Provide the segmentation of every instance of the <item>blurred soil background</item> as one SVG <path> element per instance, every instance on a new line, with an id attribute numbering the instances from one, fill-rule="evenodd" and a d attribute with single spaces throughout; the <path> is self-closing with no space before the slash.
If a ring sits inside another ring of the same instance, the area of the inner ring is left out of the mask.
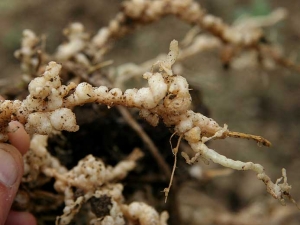
<path id="1" fill-rule="evenodd" d="M 217 51 L 199 53 L 182 63 L 184 73 L 195 90 L 200 90 L 205 105 L 209 110 L 210 116 L 220 124 L 228 124 L 230 130 L 261 135 L 272 142 L 272 148 L 259 147 L 254 141 L 230 139 L 214 141 L 209 146 L 230 158 L 262 164 L 273 181 L 281 176 L 281 168 L 286 168 L 289 182 L 292 186 L 292 196 L 300 203 L 300 130 L 300 74 L 284 68 L 279 67 L 268 70 L 255 66 L 240 70 L 224 69 Z M 178 205 L 184 225 L 185 224 L 300 224 L 300 214 L 296 207 L 289 202 L 283 207 L 266 192 L 264 184 L 258 180 L 253 172 L 243 172 L 235 171 L 229 175 L 211 178 L 191 178 L 182 183 L 178 193 Z M 0 0 L 0 7 L 0 72 L 0 94 L 2 85 L 9 85 L 12 80 L 19 79 L 21 72 L 18 61 L 13 56 L 15 50 L 19 48 L 23 29 L 30 29 L 41 35 L 46 35 L 46 48 L 48 52 L 53 53 L 57 46 L 65 40 L 61 31 L 72 22 L 81 22 L 90 34 L 95 34 L 99 28 L 106 26 L 119 10 L 121 1 L 117 0 L 102 1 L 98 0 L 54 0 L 50 1 L 40 0 Z M 300 1 L 258 0 L 239 1 L 235 0 L 203 0 L 199 3 L 206 8 L 208 12 L 224 19 L 227 23 L 231 23 L 239 17 L 244 16 L 266 15 L 278 7 L 282 7 L 288 10 L 288 16 L 286 20 L 273 27 L 266 29 L 266 36 L 271 42 L 281 46 L 287 57 L 291 57 L 300 63 Z M 156 23 L 141 28 L 117 41 L 113 49 L 105 58 L 114 60 L 114 66 L 129 62 L 140 63 L 153 58 L 162 53 L 167 53 L 170 41 L 174 39 L 182 40 L 190 26 L 170 16 Z M 198 168 L 205 172 L 223 168 L 221 166 L 199 162 Z M 180 156 L 181 162 L 178 166 L 176 174 L 182 174 L 186 172 L 186 168 L 181 167 L 184 163 Z M 167 146 L 158 146 L 161 151 L 172 151 Z M 250 219 L 242 213 L 247 210 Z M 165 201 L 161 193 L 161 202 Z M 168 145 L 168 134 L 166 140 Z"/>

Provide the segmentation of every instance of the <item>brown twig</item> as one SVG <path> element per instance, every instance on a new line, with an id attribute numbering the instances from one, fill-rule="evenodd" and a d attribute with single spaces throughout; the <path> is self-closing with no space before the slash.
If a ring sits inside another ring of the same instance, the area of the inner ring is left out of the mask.
<path id="1" fill-rule="evenodd" d="M 239 132 L 229 131 L 223 134 L 227 135 L 226 136 L 230 137 L 246 139 L 251 140 L 249 139 L 254 140 L 258 143 L 263 145 L 267 147 L 271 147 L 271 142 L 264 138 L 260 136 L 249 134 L 241 133 Z"/>
<path id="2" fill-rule="evenodd" d="M 258 51 L 265 55 L 269 56 L 271 58 L 278 64 L 288 69 L 290 69 L 295 71 L 298 73 L 300 73 L 300 65 L 293 61 L 288 58 L 273 48 L 268 46 L 262 45 L 260 45 Z"/>
<path id="3" fill-rule="evenodd" d="M 150 152 L 157 162 L 160 168 L 164 173 L 164 175 L 166 178 L 170 176 L 172 174 L 168 165 L 165 161 L 163 157 L 160 153 L 158 149 L 148 135 L 136 121 L 125 107 L 121 106 L 116 106 L 116 107 L 125 120 L 140 137 L 146 145 L 147 145 Z"/>

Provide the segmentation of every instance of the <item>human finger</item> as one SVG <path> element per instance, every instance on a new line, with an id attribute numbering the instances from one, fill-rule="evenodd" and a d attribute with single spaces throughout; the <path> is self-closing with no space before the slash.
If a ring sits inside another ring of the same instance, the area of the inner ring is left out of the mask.
<path id="1" fill-rule="evenodd" d="M 1 161 L 0 166 L 0 224 L 4 224 L 19 186 L 23 173 L 23 160 L 21 155 L 19 151 L 13 146 L 8 144 L 0 143 L 0 157 Z"/>
<path id="2" fill-rule="evenodd" d="M 24 212 L 10 211 L 7 219 L 5 225 L 25 225 L 23 224 L 30 225 L 36 225 L 37 223 L 37 222 L 34 216 L 31 214 L 27 212 Z"/>
<path id="3" fill-rule="evenodd" d="M 9 123 L 9 127 L 12 132 L 8 133 L 10 143 L 18 149 L 21 153 L 23 155 L 28 151 L 30 144 L 30 138 L 28 134 L 26 132 L 22 124 L 17 121 L 13 121 Z"/>

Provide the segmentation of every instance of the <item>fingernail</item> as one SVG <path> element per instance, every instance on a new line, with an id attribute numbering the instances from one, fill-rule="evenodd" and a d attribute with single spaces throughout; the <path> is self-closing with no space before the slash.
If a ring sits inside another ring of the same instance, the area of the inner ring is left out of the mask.
<path id="1" fill-rule="evenodd" d="M 18 174 L 18 167 L 16 162 L 12 155 L 8 152 L 1 149 L 0 150 L 0 182 L 1 182 L 8 187 L 13 185 L 16 181 Z"/>

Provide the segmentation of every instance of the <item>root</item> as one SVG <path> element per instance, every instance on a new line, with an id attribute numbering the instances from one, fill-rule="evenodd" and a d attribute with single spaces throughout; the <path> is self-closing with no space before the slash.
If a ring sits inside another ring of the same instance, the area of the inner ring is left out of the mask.
<path id="1" fill-rule="evenodd" d="M 245 139 L 252 140 L 256 141 L 259 145 L 263 145 L 267 147 L 271 147 L 271 142 L 264 138 L 260 136 L 249 134 L 242 133 L 238 132 L 229 131 L 224 134 L 229 137 L 240 138 Z"/>
<path id="2" fill-rule="evenodd" d="M 165 202 L 167 202 L 168 195 L 173 182 L 175 170 L 176 170 L 177 160 L 177 155 L 180 143 L 183 136 L 184 135 L 179 136 L 179 138 L 177 142 L 177 144 L 175 148 L 172 147 L 171 141 L 172 137 L 176 134 L 176 132 L 172 134 L 170 138 L 170 144 L 172 148 L 172 152 L 174 156 L 174 162 L 171 175 L 170 179 L 169 186 L 162 191 L 165 193 Z"/>
<path id="3" fill-rule="evenodd" d="M 129 111 L 124 107 L 120 106 L 117 106 L 118 111 L 119 111 L 124 118 L 125 120 L 143 141 L 148 147 L 148 149 L 153 157 L 156 161 L 161 170 L 164 172 L 165 176 L 170 176 L 171 174 L 169 167 L 165 161 L 163 157 L 156 146 L 148 135 L 136 121 L 131 115 Z"/>

